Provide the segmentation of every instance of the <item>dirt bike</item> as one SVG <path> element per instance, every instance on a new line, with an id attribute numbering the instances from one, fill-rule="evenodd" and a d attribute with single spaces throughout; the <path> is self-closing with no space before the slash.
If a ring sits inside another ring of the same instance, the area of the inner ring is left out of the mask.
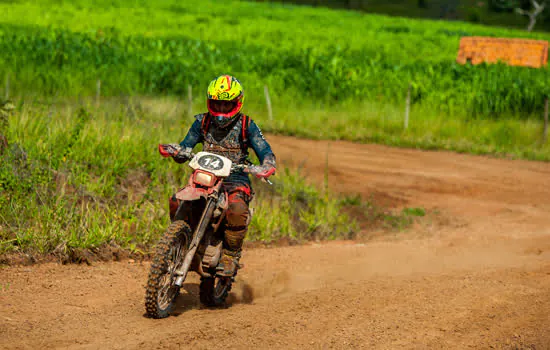
<path id="1" fill-rule="evenodd" d="M 247 170 L 247 165 L 234 165 L 230 159 L 213 153 L 200 152 L 192 155 L 189 165 L 194 171 L 189 179 L 188 185 L 175 194 L 180 203 L 171 223 L 157 244 L 147 281 L 145 301 L 147 315 L 153 318 L 164 318 L 170 315 L 177 297 L 189 271 L 195 271 L 201 276 L 200 289 L 200 302 L 208 307 L 223 306 L 234 281 L 236 273 L 231 277 L 217 276 L 216 269 L 222 253 L 223 235 L 223 221 L 228 205 L 227 195 L 222 189 L 223 182 L 232 172 Z M 160 144 L 159 151 L 163 157 L 174 157 L 180 150 L 180 146 L 173 144 Z M 184 212 L 191 210 L 191 219 L 182 220 Z"/>

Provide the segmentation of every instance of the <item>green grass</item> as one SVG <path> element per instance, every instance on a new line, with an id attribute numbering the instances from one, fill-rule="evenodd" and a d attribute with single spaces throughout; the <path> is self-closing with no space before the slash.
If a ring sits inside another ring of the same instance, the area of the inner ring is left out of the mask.
<path id="1" fill-rule="evenodd" d="M 544 124 L 537 117 L 520 120 L 510 117 L 497 120 L 468 117 L 453 118 L 421 106 L 412 106 L 408 130 L 404 128 L 404 105 L 384 105 L 372 103 L 364 103 L 355 105 L 332 106 L 328 105 L 304 105 L 282 110 L 274 109 L 274 120 L 270 121 L 265 116 L 265 107 L 260 105 L 247 106 L 250 113 L 262 121 L 263 129 L 268 132 L 298 136 L 303 138 L 344 140 L 367 143 L 380 143 L 394 146 L 435 150 L 443 150 L 484 155 L 492 155 L 509 158 L 519 158 L 544 161 L 550 160 L 550 143 L 542 144 Z"/>
<path id="2" fill-rule="evenodd" d="M 97 108 L 85 101 L 83 106 L 71 101 L 52 103 L 21 102 L 9 117 L 8 130 L 0 130 L 8 138 L 10 145 L 0 156 L 0 253 L 18 252 L 69 256 L 77 249 L 98 249 L 107 244 L 115 244 L 131 251 L 146 252 L 168 225 L 168 198 L 178 188 L 185 184 L 190 173 L 190 168 L 160 157 L 155 145 L 162 142 L 180 142 L 193 119 L 189 117 L 181 119 L 181 114 L 164 100 L 144 99 L 142 103 L 135 99 L 131 104 L 121 103 L 117 100 L 105 101 Z M 248 240 L 274 241 L 284 237 L 296 240 L 351 238 L 358 228 L 353 220 L 341 211 L 343 205 L 336 199 L 326 199 L 325 195 L 310 185 L 296 173 L 282 167 L 274 180 L 274 188 L 255 182 L 257 195 L 252 204 L 256 209 L 250 228 Z"/>
<path id="3" fill-rule="evenodd" d="M 219 2 L 211 0 L 107 1 L 78 0 L 74 2 L 46 0 L 37 2 L 0 3 L 0 9 L 5 15 L 0 20 L 0 77 L 11 72 L 14 77 L 12 87 L 14 94 L 23 95 L 32 90 L 52 95 L 93 95 L 97 79 L 101 79 L 103 94 L 184 94 L 189 84 L 202 93 L 209 80 L 222 72 L 232 73 L 241 79 L 251 100 L 261 100 L 264 83 L 270 86 L 275 104 L 282 105 L 290 101 L 308 102 L 319 101 L 338 105 L 347 101 L 393 104 L 403 103 L 408 83 L 412 81 L 414 102 L 430 110 L 457 118 L 473 115 L 485 119 L 541 117 L 545 97 L 549 95 L 550 72 L 546 69 L 539 70 L 501 65 L 462 66 L 455 63 L 459 40 L 463 35 L 476 35 L 548 39 L 550 35 L 468 24 L 398 18 L 321 8 L 235 1 Z"/>
<path id="4" fill-rule="evenodd" d="M 77 248 L 94 248 L 111 242 L 134 251 L 146 250 L 168 224 L 166 199 L 189 174 L 186 168 L 159 158 L 154 146 L 158 143 L 180 141 L 192 119 L 180 117 L 187 108 L 181 101 L 189 85 L 193 86 L 195 112 L 204 111 L 204 91 L 210 79 L 222 73 L 236 74 L 245 86 L 247 98 L 245 110 L 267 131 L 301 137 L 344 140 L 542 160 L 550 160 L 550 144 L 541 145 L 543 100 L 550 94 L 550 71 L 497 65 L 463 66 L 454 63 L 460 37 L 470 35 L 548 39 L 550 35 L 454 22 L 415 20 L 299 6 L 233 1 L 196 0 L 180 1 L 82 0 L 70 1 L 0 1 L 0 78 L 9 76 L 9 93 L 17 108 L 0 132 L 8 137 L 10 148 L 3 153 L 0 166 L 0 252 L 15 251 L 68 254 Z M 274 240 L 287 236 L 297 240 L 350 237 L 356 229 L 342 210 L 343 202 L 305 183 L 297 173 L 281 170 L 277 187 L 267 188 L 258 183 L 257 212 L 251 225 L 249 239 Z M 404 102 L 408 84 L 412 83 L 412 109 L 409 129 L 403 130 Z M 418 212 L 414 211 L 387 216 L 388 226 L 400 227 Z M 274 120 L 267 120 L 263 94 L 264 84 L 269 86 L 274 107 Z M 101 105 L 97 108 L 90 102 L 101 80 Z"/>
<path id="5" fill-rule="evenodd" d="M 69 2 L 51 1 L 0 3 L 0 10 L 7 14 L 0 19 L 0 76 L 10 76 L 10 95 L 16 100 L 46 99 L 95 96 L 97 80 L 101 81 L 101 96 L 170 96 L 185 99 L 188 85 L 192 85 L 196 103 L 204 104 L 203 94 L 209 80 L 224 71 L 238 76 L 244 84 L 247 97 L 246 110 L 261 122 L 267 131 L 312 138 L 342 139 L 361 142 L 374 142 L 401 146 L 549 160 L 549 145 L 541 145 L 543 103 L 550 90 L 550 71 L 500 65 L 462 66 L 454 63 L 461 35 L 479 35 L 530 38 L 548 40 L 550 34 L 519 31 L 455 22 L 416 20 L 300 6 L 230 1 L 225 3 L 193 0 L 182 2 L 167 0 L 152 2 L 124 0 L 91 2 L 84 0 Z M 404 102 L 408 83 L 412 82 L 412 109 L 410 129 L 403 129 Z M 264 85 L 269 85 L 275 116 L 273 121 L 265 120 Z M 116 20 L 125 13 L 124 21 Z"/>
<path id="6" fill-rule="evenodd" d="M 346 213 L 348 213 L 358 221 L 361 234 L 356 237 L 361 240 L 368 240 L 383 236 L 393 235 L 411 227 L 416 222 L 420 222 L 421 219 L 429 214 L 436 214 L 436 212 L 431 212 L 427 213 L 426 209 L 420 207 L 412 208 L 405 207 L 400 210 L 389 208 L 384 208 L 377 205 L 371 200 L 366 200 L 359 195 L 349 195 L 342 198 L 339 202 L 343 206 Z"/>

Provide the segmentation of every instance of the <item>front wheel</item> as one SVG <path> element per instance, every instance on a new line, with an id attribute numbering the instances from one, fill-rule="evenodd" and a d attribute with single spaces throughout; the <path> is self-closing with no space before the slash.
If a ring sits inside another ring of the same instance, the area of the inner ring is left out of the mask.
<path id="1" fill-rule="evenodd" d="M 191 241 L 192 233 L 190 228 L 186 222 L 180 220 L 172 222 L 157 245 L 151 266 L 146 288 L 145 304 L 146 310 L 148 316 L 156 319 L 168 317 L 174 305 L 175 299 L 179 294 L 180 288 L 175 284 L 176 278 L 175 271 L 180 268 Z"/>
<path id="2" fill-rule="evenodd" d="M 218 307 L 223 306 L 228 295 L 232 287 L 233 278 L 229 277 L 205 277 L 201 278 L 200 289 L 200 300 L 202 304 L 208 307 Z"/>

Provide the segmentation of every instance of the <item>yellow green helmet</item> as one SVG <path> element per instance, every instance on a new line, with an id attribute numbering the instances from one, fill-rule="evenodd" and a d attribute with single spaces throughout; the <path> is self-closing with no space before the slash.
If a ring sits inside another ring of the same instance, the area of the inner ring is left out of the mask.
<path id="1" fill-rule="evenodd" d="M 241 111 L 244 100 L 244 91 L 242 85 L 236 78 L 229 75 L 222 75 L 210 82 L 207 91 L 207 106 L 210 113 L 220 125 L 227 124 Z"/>

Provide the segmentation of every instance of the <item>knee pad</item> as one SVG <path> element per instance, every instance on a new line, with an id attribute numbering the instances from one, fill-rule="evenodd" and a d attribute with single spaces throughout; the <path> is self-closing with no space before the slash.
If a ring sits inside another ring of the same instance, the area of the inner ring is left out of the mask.
<path id="1" fill-rule="evenodd" d="M 238 227 L 230 227 L 225 230 L 225 242 L 228 250 L 235 252 L 239 252 L 241 250 L 247 231 L 246 226 L 242 226 Z"/>
<path id="2" fill-rule="evenodd" d="M 226 214 L 226 218 L 228 226 L 232 227 L 241 226 L 245 226 L 248 224 L 249 212 L 248 204 L 244 200 L 238 193 L 229 196 L 229 203 L 228 208 Z"/>

